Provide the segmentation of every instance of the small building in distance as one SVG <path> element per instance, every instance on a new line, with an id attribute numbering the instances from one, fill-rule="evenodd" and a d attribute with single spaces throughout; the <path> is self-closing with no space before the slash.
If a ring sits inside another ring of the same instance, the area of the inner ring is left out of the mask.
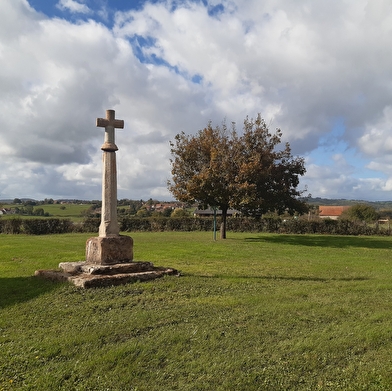
<path id="1" fill-rule="evenodd" d="M 350 206 L 319 206 L 319 217 L 325 219 L 325 218 L 329 218 L 333 220 L 337 220 L 341 215 L 344 211 L 350 208 Z"/>
<path id="2" fill-rule="evenodd" d="M 209 217 L 214 216 L 214 210 L 209 208 L 209 209 L 202 210 L 197 208 L 196 208 L 192 215 L 195 217 Z M 237 210 L 233 209 L 229 209 L 227 212 L 227 216 L 235 216 L 240 214 L 241 213 Z M 221 216 L 222 214 L 222 210 L 218 210 L 217 208 L 216 213 L 217 216 Z"/>

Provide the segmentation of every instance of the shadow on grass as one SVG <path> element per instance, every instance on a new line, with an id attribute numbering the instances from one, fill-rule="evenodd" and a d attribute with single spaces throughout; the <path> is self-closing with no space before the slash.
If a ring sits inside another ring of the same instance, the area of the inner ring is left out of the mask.
<path id="1" fill-rule="evenodd" d="M 384 239 L 372 237 L 356 236 L 333 236 L 327 235 L 323 236 L 319 235 L 293 235 L 279 234 L 281 235 L 276 235 L 252 237 L 244 238 L 245 242 L 265 242 L 277 244 L 282 244 L 306 246 L 317 247 L 330 247 L 335 248 L 356 247 L 378 249 L 392 249 L 392 242 L 389 238 Z"/>
<path id="2" fill-rule="evenodd" d="M 58 288 L 59 284 L 32 276 L 30 277 L 2 278 L 0 278 L 0 309 L 20 303 L 28 301 L 34 298 Z"/>
<path id="3" fill-rule="evenodd" d="M 211 279 L 236 279 L 240 280 L 243 279 L 266 280 L 301 281 L 317 282 L 340 281 L 346 282 L 359 281 L 364 281 L 371 279 L 367 277 L 343 277 L 339 278 L 333 277 L 327 278 L 311 276 L 288 276 L 268 275 L 264 276 L 244 275 L 231 276 L 219 274 L 213 275 L 206 275 L 190 274 L 184 273 L 183 276 L 187 277 L 191 277 Z"/>

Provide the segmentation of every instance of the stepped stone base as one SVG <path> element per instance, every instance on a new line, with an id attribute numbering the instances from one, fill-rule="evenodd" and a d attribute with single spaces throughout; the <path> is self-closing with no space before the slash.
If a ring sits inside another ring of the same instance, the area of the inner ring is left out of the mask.
<path id="1" fill-rule="evenodd" d="M 87 262 L 68 262 L 59 264 L 59 270 L 37 270 L 34 276 L 42 277 L 54 281 L 68 281 L 79 287 L 85 288 L 102 287 L 125 284 L 140 281 L 147 281 L 162 277 L 166 275 L 174 275 L 179 276 L 179 272 L 173 268 L 156 267 L 150 262 L 142 262 L 122 263 L 107 265 L 98 265 Z"/>

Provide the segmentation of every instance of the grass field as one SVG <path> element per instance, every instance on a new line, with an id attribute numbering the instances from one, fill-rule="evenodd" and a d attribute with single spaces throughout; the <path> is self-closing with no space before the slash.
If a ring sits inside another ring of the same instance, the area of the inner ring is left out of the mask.
<path id="1" fill-rule="evenodd" d="M 72 218 L 72 219 L 77 218 L 81 218 L 83 212 L 90 208 L 92 204 L 62 204 L 64 205 L 56 204 L 46 204 L 44 205 L 34 207 L 37 208 L 42 207 L 46 213 L 50 213 L 51 217 Z"/>
<path id="2" fill-rule="evenodd" d="M 85 242 L 89 235 L 76 234 L 43 236 L 0 235 L 0 390 L 132 390 L 136 391 L 175 390 L 367 390 L 392 390 L 392 239 L 381 237 L 302 236 L 262 234 L 230 233 L 227 240 L 213 242 L 211 232 L 171 233 L 133 233 L 135 260 L 151 260 L 158 266 L 174 267 L 182 271 L 183 276 L 110 288 L 82 290 L 66 284 L 55 284 L 32 277 L 36 269 L 56 267 L 59 262 L 83 260 Z"/>
<path id="3" fill-rule="evenodd" d="M 65 218 L 70 219 L 75 222 L 83 221 L 83 217 L 82 213 L 89 209 L 90 205 L 91 204 L 45 204 L 41 205 L 34 206 L 34 210 L 41 208 L 43 209 L 45 213 L 49 213 L 49 218 Z M 38 216 L 18 215 L 14 215 L 10 214 L 8 215 L 2 215 L 1 218 L 3 219 L 19 217 L 24 218 L 43 218 L 43 216 Z"/>

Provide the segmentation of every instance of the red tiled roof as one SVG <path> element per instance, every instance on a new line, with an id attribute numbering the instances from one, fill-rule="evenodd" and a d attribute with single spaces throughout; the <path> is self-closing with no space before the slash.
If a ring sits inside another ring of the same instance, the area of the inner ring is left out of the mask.
<path id="1" fill-rule="evenodd" d="M 340 216 L 344 210 L 345 210 L 351 207 L 349 206 L 319 206 L 319 216 Z"/>

